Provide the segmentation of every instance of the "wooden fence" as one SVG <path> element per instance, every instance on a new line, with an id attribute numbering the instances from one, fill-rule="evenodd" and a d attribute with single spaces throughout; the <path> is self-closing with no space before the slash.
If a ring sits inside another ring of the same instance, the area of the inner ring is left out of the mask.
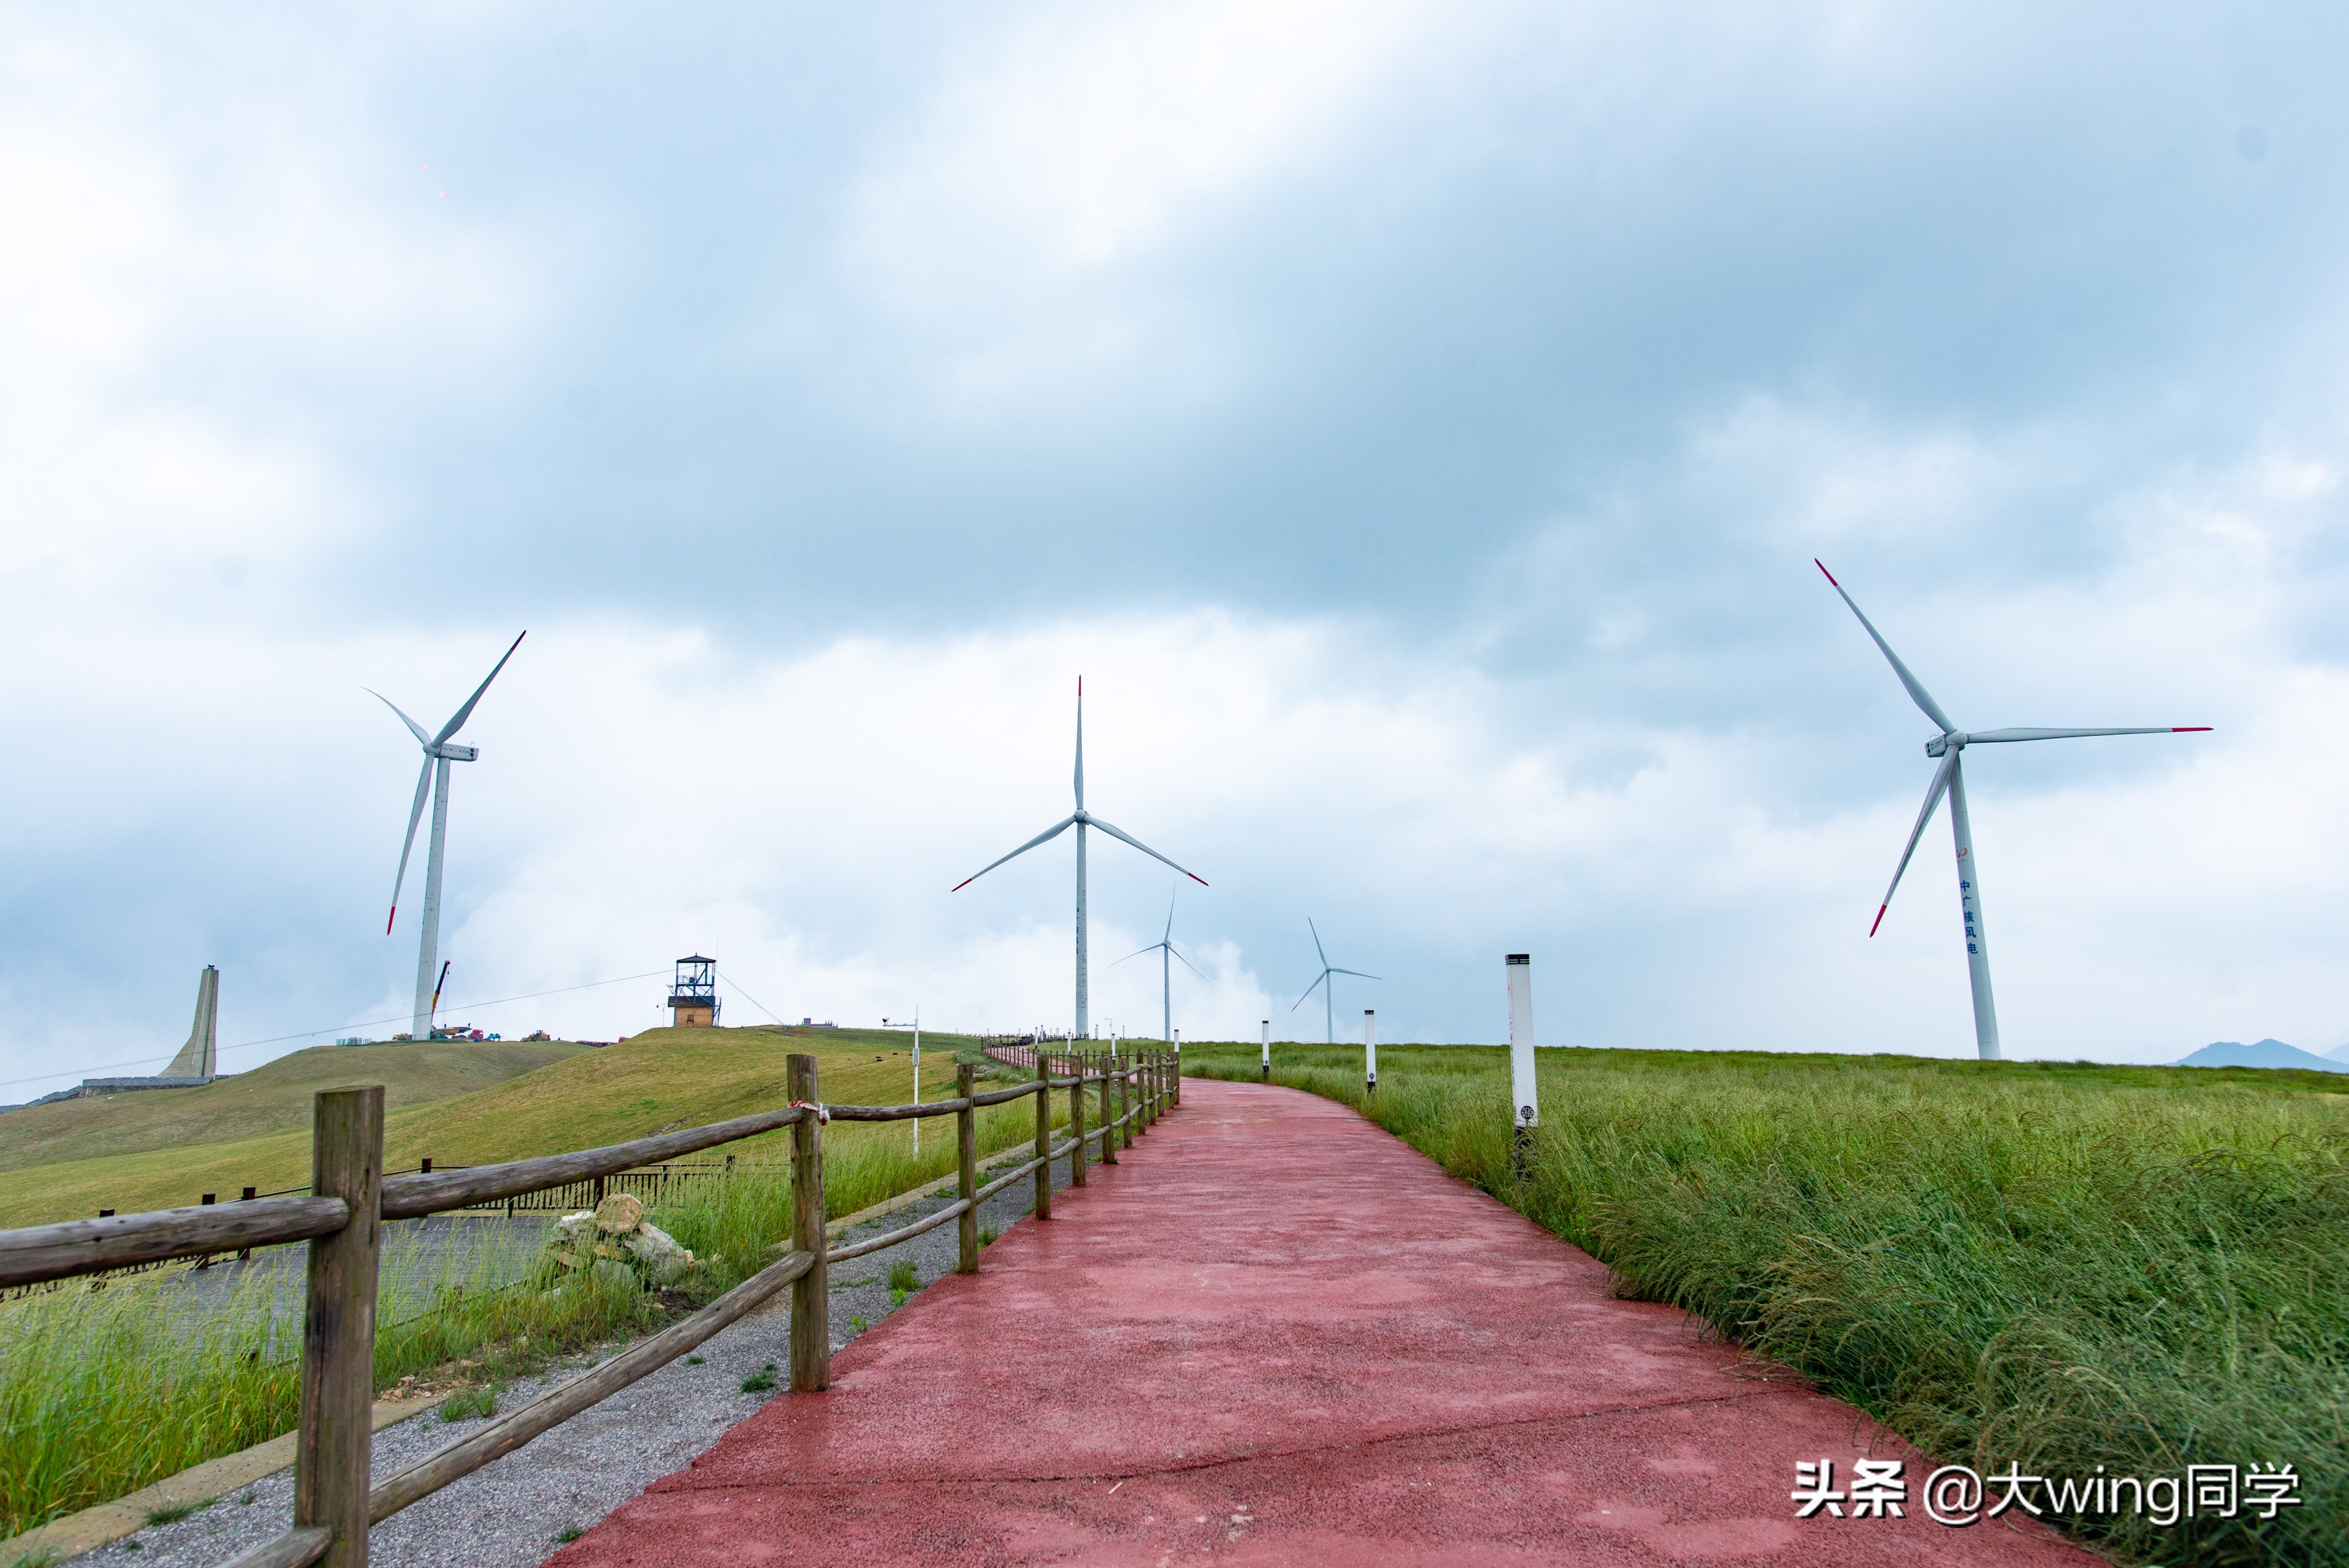
<path id="1" fill-rule="evenodd" d="M 1180 1076 L 1170 1053 L 1120 1057 L 1048 1054 L 1034 1082 L 979 1093 L 970 1064 L 958 1065 L 956 1098 L 885 1106 L 823 1105 L 813 1056 L 790 1056 L 786 1107 L 595 1149 L 493 1165 L 386 1176 L 382 1168 L 383 1087 L 324 1091 L 314 1096 L 314 1176 L 308 1191 L 0 1231 L 0 1289 L 264 1245 L 308 1242 L 292 1530 L 237 1557 L 229 1568 L 365 1568 L 368 1527 L 521 1446 L 690 1350 L 789 1287 L 792 1388 L 822 1391 L 829 1382 L 828 1268 L 958 1220 L 958 1272 L 978 1271 L 978 1208 L 989 1197 L 1032 1175 L 1036 1217 L 1050 1219 L 1052 1161 L 1070 1158 L 1072 1184 L 1083 1185 L 1090 1143 L 1106 1164 L 1180 1097 Z M 370 1487 L 375 1322 L 382 1222 L 471 1210 L 613 1179 L 783 1127 L 792 1129 L 793 1231 L 785 1255 L 689 1316 Z M 957 1198 L 913 1224 L 845 1246 L 830 1246 L 823 1227 L 823 1129 L 829 1121 L 888 1121 L 952 1116 L 957 1124 Z M 1030 1096 L 1036 1100 L 1035 1157 L 982 1188 L 977 1182 L 977 1110 Z M 1054 1147 L 1050 1096 L 1069 1091 L 1070 1138 Z M 1086 1130 L 1088 1098 L 1101 1103 L 1092 1130 Z"/>

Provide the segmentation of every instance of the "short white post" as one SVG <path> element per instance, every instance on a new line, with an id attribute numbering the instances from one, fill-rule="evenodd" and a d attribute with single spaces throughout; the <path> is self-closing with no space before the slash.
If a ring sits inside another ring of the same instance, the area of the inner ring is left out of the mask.
<path id="1" fill-rule="evenodd" d="M 1529 955 L 1521 953 L 1505 956 L 1509 1024 L 1512 1095 L 1514 1109 L 1513 1160 L 1521 1170 L 1538 1120 Z"/>
<path id="2" fill-rule="evenodd" d="M 1268 1018 L 1262 1022 L 1263 1036 L 1261 1071 L 1260 1075 L 1262 1081 L 1268 1082 L 1269 1073 L 1269 1022 Z"/>
<path id="3" fill-rule="evenodd" d="M 1366 1057 L 1366 1092 L 1374 1094 L 1377 1085 L 1377 1069 L 1374 1009 L 1366 1009 L 1364 1014 L 1364 1033 Z"/>

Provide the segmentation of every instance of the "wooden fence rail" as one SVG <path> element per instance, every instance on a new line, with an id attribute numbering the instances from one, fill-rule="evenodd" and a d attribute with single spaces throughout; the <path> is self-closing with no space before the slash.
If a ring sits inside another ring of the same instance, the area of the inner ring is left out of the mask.
<path id="1" fill-rule="evenodd" d="M 989 1198 L 1033 1176 L 1036 1216 L 1050 1219 L 1051 1163 L 1069 1158 L 1072 1183 L 1082 1185 L 1089 1144 L 1106 1164 L 1179 1099 L 1179 1067 L 1169 1052 L 1105 1055 L 1022 1048 L 1035 1081 L 981 1093 L 968 1063 L 959 1066 L 955 1098 L 907 1106 L 823 1106 L 813 1056 L 790 1056 L 786 1107 L 609 1147 L 490 1166 L 388 1175 L 382 1170 L 383 1088 L 325 1090 L 314 1097 L 313 1179 L 309 1191 L 0 1231 L 0 1287 L 26 1285 L 180 1258 L 296 1241 L 308 1242 L 293 1528 L 235 1559 L 229 1568 L 366 1568 L 368 1527 L 502 1456 L 706 1341 L 790 1287 L 792 1387 L 812 1393 L 829 1386 L 828 1267 L 957 1221 L 959 1272 L 978 1270 L 978 1208 Z M 371 1487 L 371 1409 L 378 1268 L 383 1222 L 520 1200 L 533 1194 L 622 1176 L 716 1146 L 788 1127 L 792 1133 L 793 1231 L 783 1255 L 705 1307 Z M 957 1193 L 954 1201 L 905 1227 L 841 1248 L 826 1243 L 823 1179 L 823 1127 L 832 1120 L 882 1122 L 950 1116 L 957 1119 Z M 977 1181 L 977 1112 L 1024 1099 L 1037 1104 L 1036 1156 L 982 1187 Z M 1053 1143 L 1051 1096 L 1070 1092 L 1070 1137 Z"/>

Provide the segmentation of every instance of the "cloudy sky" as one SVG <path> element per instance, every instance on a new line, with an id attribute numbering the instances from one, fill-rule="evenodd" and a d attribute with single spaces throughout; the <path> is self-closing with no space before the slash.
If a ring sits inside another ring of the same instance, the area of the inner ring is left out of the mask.
<path id="1" fill-rule="evenodd" d="M 1190 1036 L 1320 1035 L 1309 915 L 1341 965 L 1340 1033 L 1376 1005 L 1382 1039 L 1500 1039 L 1503 952 L 1532 950 L 1544 1043 L 1971 1053 L 1972 1033 L 1947 826 L 1931 829 L 1879 935 L 1866 932 L 1929 778 L 1925 722 L 1810 562 L 1824 557 L 1961 724 L 2212 724 L 2216 732 L 1969 753 L 1990 941 L 2009 1054 L 2162 1061 L 2215 1038 L 2349 1041 L 2349 14 L 2327 6 L 1202 4 L 828 7 L 462 5 L 354 16 L 298 7 L 16 5 L 0 23 L 0 694 L 12 747 L 0 894 L 0 1100 L 156 1062 L 184 1036 L 199 967 L 220 964 L 226 1067 L 405 1018 L 419 891 L 382 931 L 418 753 L 367 686 L 437 725 L 524 627 L 530 635 L 463 734 L 484 754 L 454 771 L 445 946 L 456 1014 L 488 1028 L 611 1036 L 652 1025 L 669 959 L 716 954 L 733 1020 L 905 1017 L 975 1029 L 1071 1020 L 1068 840 L 950 895 L 951 885 L 1067 812 L 1075 680 L 1086 679 L 1089 805 L 1207 878 L 1178 897 L 1175 1021 Z M 1106 961 L 1158 936 L 1171 875 L 1094 841 L 1095 1022 L 1155 1033 L 1156 964 Z"/>

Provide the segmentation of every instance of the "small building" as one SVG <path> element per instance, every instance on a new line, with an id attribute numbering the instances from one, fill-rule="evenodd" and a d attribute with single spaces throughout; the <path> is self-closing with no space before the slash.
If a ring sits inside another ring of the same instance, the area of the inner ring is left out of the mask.
<path id="1" fill-rule="evenodd" d="M 716 992 L 715 961 L 698 954 L 676 960 L 675 976 L 667 1004 L 672 1011 L 674 1027 L 716 1027 L 721 1004 Z"/>

